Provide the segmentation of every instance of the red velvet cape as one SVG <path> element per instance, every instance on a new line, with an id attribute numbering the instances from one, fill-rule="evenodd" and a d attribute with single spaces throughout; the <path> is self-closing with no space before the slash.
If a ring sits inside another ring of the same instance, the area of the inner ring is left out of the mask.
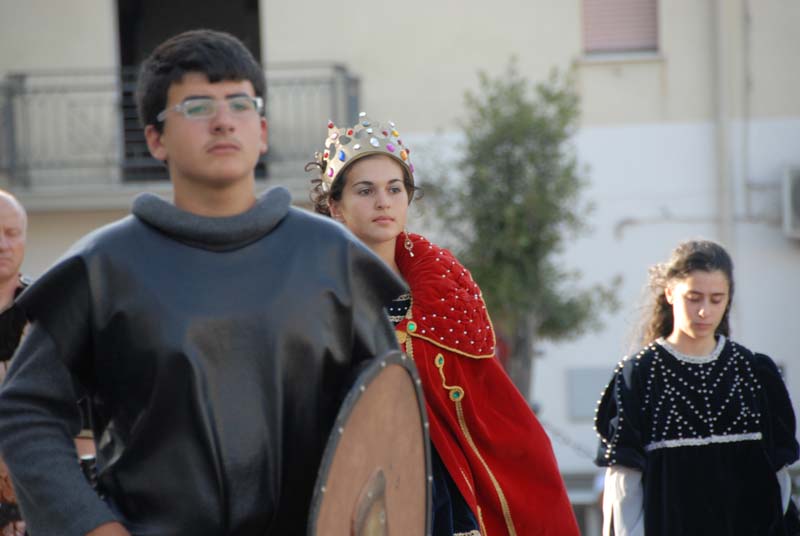
<path id="1" fill-rule="evenodd" d="M 409 234 L 413 247 L 413 258 L 404 246 L 404 234 L 397 239 L 395 258 L 401 273 L 411 289 L 412 304 L 406 318 L 395 327 L 398 339 L 407 354 L 414 359 L 421 377 L 429 416 L 431 440 L 456 484 L 480 523 L 482 536 L 514 535 L 523 536 L 580 536 L 549 439 L 524 398 L 513 384 L 494 355 L 495 335 L 479 288 L 469 273 L 450 252 L 431 243 L 420 235 Z"/>

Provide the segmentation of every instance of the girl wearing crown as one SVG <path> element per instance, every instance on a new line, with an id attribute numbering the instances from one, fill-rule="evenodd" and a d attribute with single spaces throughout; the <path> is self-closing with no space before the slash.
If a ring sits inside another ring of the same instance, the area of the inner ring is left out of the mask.
<path id="1" fill-rule="evenodd" d="M 504 535 L 535 536 L 571 536 L 580 534 L 548 438 L 523 397 L 510 380 L 495 357 L 495 334 L 480 291 L 468 272 L 449 251 L 405 230 L 408 207 L 416 192 L 409 148 L 402 143 L 394 123 L 373 123 L 362 113 L 356 126 L 339 129 L 330 121 L 324 150 L 305 169 L 317 168 L 320 172 L 310 195 L 316 211 L 341 222 L 405 279 L 411 291 L 386 304 L 400 345 L 416 364 L 421 377 L 429 417 L 433 467 L 433 535 L 455 536 Z"/>
<path id="2" fill-rule="evenodd" d="M 669 262 L 651 267 L 650 281 L 653 297 L 642 351 L 621 361 L 598 406 L 595 426 L 600 439 L 596 463 L 607 468 L 603 498 L 604 535 L 691 536 L 722 534 L 729 536 L 782 536 L 796 533 L 788 527 L 796 513 L 790 500 L 791 485 L 787 467 L 798 459 L 798 444 L 795 438 L 795 417 L 786 387 L 774 362 L 765 355 L 754 353 L 729 338 L 729 312 L 734 289 L 732 260 L 724 249 L 713 241 L 687 241 L 677 246 Z"/>

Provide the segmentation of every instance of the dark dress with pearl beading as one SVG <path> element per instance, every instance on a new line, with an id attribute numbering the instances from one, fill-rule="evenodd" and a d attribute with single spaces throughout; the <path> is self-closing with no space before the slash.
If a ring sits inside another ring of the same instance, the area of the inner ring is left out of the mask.
<path id="1" fill-rule="evenodd" d="M 596 463 L 601 466 L 620 465 L 642 471 L 643 477 L 645 533 L 650 536 L 726 534 L 730 536 L 785 535 L 780 489 L 775 473 L 798 459 L 798 445 L 795 435 L 795 419 L 788 393 L 778 370 L 771 359 L 720 336 L 716 348 L 709 356 L 697 357 L 682 355 L 661 338 L 619 364 L 599 403 L 595 425 L 600 441 Z"/>

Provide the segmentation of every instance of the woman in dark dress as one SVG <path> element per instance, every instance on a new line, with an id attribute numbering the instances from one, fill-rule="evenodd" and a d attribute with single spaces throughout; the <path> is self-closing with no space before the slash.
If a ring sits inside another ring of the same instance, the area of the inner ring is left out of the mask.
<path id="1" fill-rule="evenodd" d="M 607 467 L 604 494 L 604 535 L 690 536 L 694 535 L 775 536 L 788 534 L 784 519 L 789 506 L 791 486 L 787 466 L 798 460 L 798 444 L 795 438 L 795 419 L 789 396 L 776 365 L 768 356 L 753 352 L 730 339 L 729 315 L 734 286 L 732 260 L 722 246 L 711 241 L 688 241 L 677 246 L 669 262 L 652 267 L 650 283 L 655 298 L 642 350 L 620 361 L 597 409 L 595 427 L 600 439 L 596 464 Z"/>

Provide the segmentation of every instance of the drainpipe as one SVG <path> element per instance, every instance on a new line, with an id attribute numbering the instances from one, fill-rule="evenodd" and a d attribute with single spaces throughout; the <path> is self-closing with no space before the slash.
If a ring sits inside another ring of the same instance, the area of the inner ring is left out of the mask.
<path id="1" fill-rule="evenodd" d="M 728 88 L 731 81 L 729 74 L 726 35 L 727 12 L 725 8 L 728 0 L 715 0 L 712 21 L 712 29 L 714 57 L 714 81 L 713 85 L 716 182 L 716 187 L 718 226 L 718 238 L 730 251 L 733 246 L 733 197 L 732 184 L 730 179 L 729 144 L 729 134 L 730 126 L 729 121 L 730 97 Z"/>
<path id="2" fill-rule="evenodd" d="M 719 241 L 724 245 L 732 258 L 736 259 L 734 216 L 734 199 L 733 182 L 730 175 L 730 149 L 729 144 L 730 136 L 731 92 L 734 82 L 731 72 L 730 56 L 736 54 L 734 38 L 730 37 L 733 24 L 726 24 L 729 19 L 735 19 L 736 4 L 727 0 L 715 0 L 712 22 L 714 57 L 715 62 L 714 69 L 715 125 L 716 189 L 717 200 L 718 232 Z M 731 321 L 734 326 L 741 325 L 741 314 L 738 308 L 733 308 Z M 750 193 L 745 191 L 746 197 Z"/>
<path id="3" fill-rule="evenodd" d="M 742 107 L 741 120 L 741 183 L 743 188 L 745 219 L 750 220 L 754 217 L 752 203 L 752 189 L 753 185 L 750 173 L 750 135 L 751 117 L 752 75 L 751 61 L 752 43 L 751 39 L 752 25 L 752 11 L 749 0 L 741 0 L 742 10 L 741 16 L 742 48 L 741 66 L 742 72 L 742 98 L 741 103 Z"/>

